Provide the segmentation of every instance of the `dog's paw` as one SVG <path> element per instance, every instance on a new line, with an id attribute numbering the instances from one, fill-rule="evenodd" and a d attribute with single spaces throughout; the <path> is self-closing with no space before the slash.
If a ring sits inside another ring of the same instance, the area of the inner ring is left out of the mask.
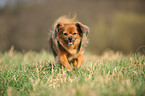
<path id="1" fill-rule="evenodd" d="M 72 71 L 72 68 L 71 67 L 67 67 L 67 71 Z"/>

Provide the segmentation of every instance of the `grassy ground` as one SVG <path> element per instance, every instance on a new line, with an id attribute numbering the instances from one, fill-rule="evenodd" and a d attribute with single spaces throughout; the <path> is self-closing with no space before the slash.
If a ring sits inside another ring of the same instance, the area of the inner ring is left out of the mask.
<path id="1" fill-rule="evenodd" d="M 85 53 L 84 56 L 84 60 L 83 67 L 79 69 L 75 69 L 71 72 L 68 72 L 63 68 L 58 67 L 55 63 L 52 55 L 46 51 L 42 51 L 38 53 L 32 51 L 24 53 L 21 53 L 11 50 L 5 53 L 0 53 L 0 96 L 57 96 L 100 96 L 104 95 L 109 96 L 114 96 L 118 95 L 122 96 L 141 96 L 145 95 L 145 56 L 138 54 L 132 54 L 124 57 L 121 53 L 115 53 L 111 51 L 105 53 L 101 56 L 96 56 Z"/>

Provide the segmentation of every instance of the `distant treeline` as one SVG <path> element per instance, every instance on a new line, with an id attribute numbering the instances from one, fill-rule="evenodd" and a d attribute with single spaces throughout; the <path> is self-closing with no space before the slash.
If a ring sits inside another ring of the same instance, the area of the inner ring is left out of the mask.
<path id="1" fill-rule="evenodd" d="M 48 38 L 49 30 L 51 30 L 54 22 L 59 16 L 66 15 L 73 17 L 73 15 L 77 15 L 78 20 L 85 24 L 89 26 L 91 31 L 89 37 L 89 44 L 86 49 L 91 52 L 100 54 L 105 50 L 109 48 L 115 51 L 122 51 L 123 53 L 127 53 L 139 51 L 143 52 L 145 49 L 145 47 L 140 47 L 145 45 L 145 5 L 144 7 L 145 1 L 141 0 L 134 0 L 130 1 L 120 0 L 67 0 L 42 0 L 42 2 L 35 2 L 35 0 L 31 0 L 34 2 L 18 2 L 13 6 L 6 5 L 0 9 L 0 51 L 4 52 L 5 51 L 9 50 L 11 46 L 14 46 L 16 50 L 20 51 L 27 50 L 33 50 L 38 51 L 42 49 L 49 50 Z"/>

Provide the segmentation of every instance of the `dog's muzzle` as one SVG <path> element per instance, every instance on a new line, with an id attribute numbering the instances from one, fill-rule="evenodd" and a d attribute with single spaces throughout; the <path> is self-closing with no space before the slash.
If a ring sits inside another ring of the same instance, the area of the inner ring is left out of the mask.
<path id="1" fill-rule="evenodd" d="M 72 37 L 68 37 L 68 39 L 67 43 L 69 46 L 73 45 L 74 41 L 73 42 Z"/>

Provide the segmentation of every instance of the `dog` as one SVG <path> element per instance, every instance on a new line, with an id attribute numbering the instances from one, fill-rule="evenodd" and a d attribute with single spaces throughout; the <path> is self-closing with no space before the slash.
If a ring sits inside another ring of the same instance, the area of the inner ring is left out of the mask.
<path id="1" fill-rule="evenodd" d="M 72 66 L 71 68 L 70 63 L 73 63 L 73 66 L 79 68 L 82 66 L 83 60 L 83 47 L 87 44 L 88 40 L 87 38 L 90 31 L 88 26 L 85 25 L 75 20 L 75 18 L 69 18 L 65 16 L 61 16 L 63 17 L 58 18 L 55 23 L 53 29 L 50 33 L 51 33 L 50 38 L 50 47 L 56 60 L 59 64 L 64 66 L 68 71 L 70 71 L 72 70 Z"/>

